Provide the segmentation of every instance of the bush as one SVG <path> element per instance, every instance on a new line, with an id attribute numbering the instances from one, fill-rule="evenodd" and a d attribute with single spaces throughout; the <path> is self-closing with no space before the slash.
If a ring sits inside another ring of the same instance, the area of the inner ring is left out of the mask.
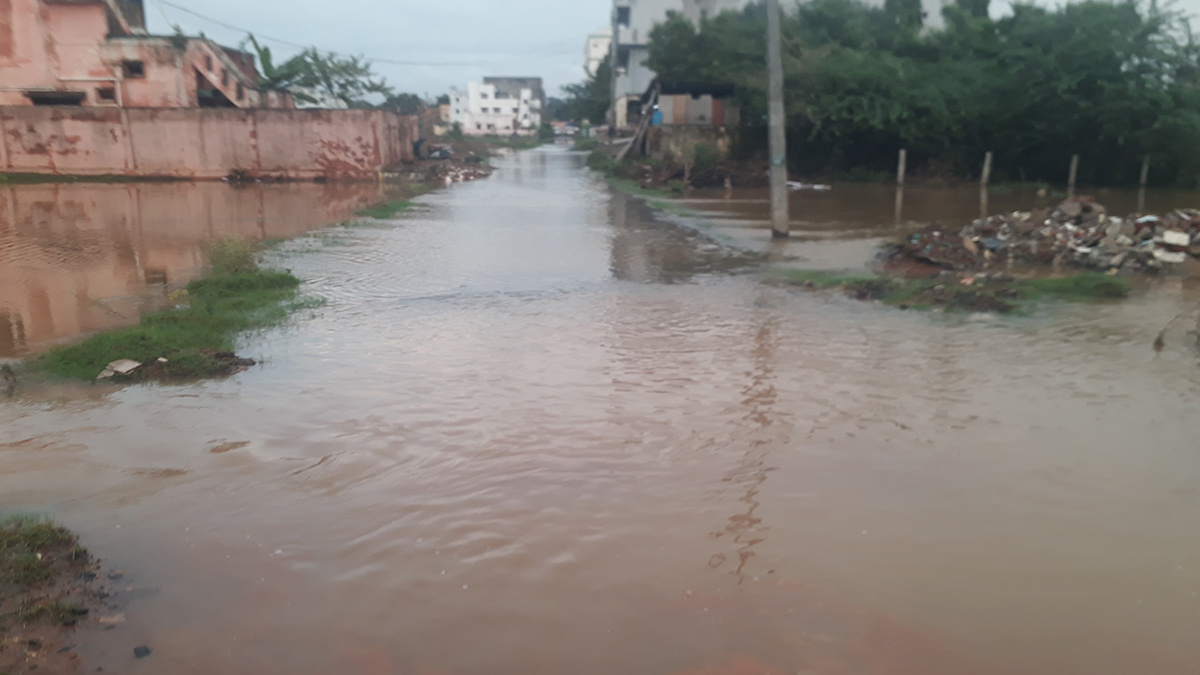
<path id="1" fill-rule="evenodd" d="M 202 247 L 203 253 L 215 275 L 225 275 L 252 272 L 258 269 L 258 256 L 254 244 L 245 238 L 234 236 L 223 236 L 206 242 Z"/>
<path id="2" fill-rule="evenodd" d="M 597 148 L 592 151 L 588 158 L 587 163 L 588 167 L 593 170 L 608 175 L 613 174 L 619 165 L 609 153 L 605 150 Z"/>
<path id="3" fill-rule="evenodd" d="M 713 170 L 719 166 L 722 160 L 721 152 L 713 145 L 706 143 L 697 143 L 694 149 L 694 157 L 695 161 L 693 171 L 697 172 Z"/>

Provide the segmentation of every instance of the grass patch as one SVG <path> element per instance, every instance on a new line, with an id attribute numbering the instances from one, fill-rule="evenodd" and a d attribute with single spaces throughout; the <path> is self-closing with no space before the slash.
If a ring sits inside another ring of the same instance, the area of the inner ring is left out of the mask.
<path id="1" fill-rule="evenodd" d="M 57 574 L 54 564 L 54 552 L 68 548 L 73 556 L 86 558 L 86 551 L 78 547 L 76 537 L 66 529 L 46 519 L 24 516 L 16 516 L 0 521 L 0 589 L 4 594 L 25 589 L 52 580 Z"/>
<path id="2" fill-rule="evenodd" d="M 246 239 L 234 236 L 222 236 L 209 241 L 202 245 L 201 249 L 211 267 L 213 274 L 219 276 L 239 274 L 256 271 L 258 267 L 258 254 L 254 244 Z"/>
<path id="3" fill-rule="evenodd" d="M 144 316 L 138 325 L 97 335 L 78 344 L 57 348 L 34 360 L 31 367 L 62 378 L 92 380 L 111 362 L 125 358 L 152 365 L 159 358 L 167 359 L 166 363 L 154 365 L 155 375 L 166 378 L 208 376 L 231 372 L 233 342 L 238 333 L 279 323 L 303 304 L 296 299 L 300 280 L 287 271 L 258 269 L 257 255 L 251 254 L 252 267 L 247 268 L 240 246 L 222 244 L 217 258 L 213 258 L 212 275 L 188 284 L 186 296 L 187 305 L 176 309 Z"/>
<path id="4" fill-rule="evenodd" d="M 56 601 L 57 602 L 41 602 L 22 605 L 17 612 L 17 618 L 25 623 L 32 623 L 43 620 L 47 620 L 54 624 L 63 624 L 72 622 L 87 611 L 81 605 L 77 603 Z"/>
<path id="5" fill-rule="evenodd" d="M 875 277 L 860 275 L 848 275 L 826 271 L 816 270 L 786 269 L 777 271 L 773 277 L 784 283 L 795 285 L 801 285 L 812 288 L 828 289 L 872 279 Z"/>
<path id="6" fill-rule="evenodd" d="M 677 215 L 692 218 L 699 218 L 701 214 L 694 210 L 688 208 L 673 200 L 654 200 L 648 202 L 651 207 Z"/>
<path id="7" fill-rule="evenodd" d="M 356 216 L 372 218 L 379 220 L 384 220 L 389 219 L 395 216 L 399 213 L 412 207 L 415 204 L 409 199 L 397 199 L 395 200 L 389 200 L 357 212 Z"/>
<path id="8" fill-rule="evenodd" d="M 826 271 L 789 269 L 776 272 L 773 278 L 778 282 L 814 289 L 841 289 L 848 296 L 861 300 L 877 300 L 894 307 L 906 309 L 928 309 L 936 307 L 951 311 L 962 311 L 1007 313 L 1016 310 L 1022 302 L 1047 299 L 1069 301 L 1090 301 L 1126 298 L 1131 288 L 1126 281 L 1100 274 L 1088 273 L 1052 279 L 968 278 L 908 279 L 885 276 L 848 275 Z"/>
<path id="9" fill-rule="evenodd" d="M 606 180 L 615 187 L 625 192 L 638 196 L 649 198 L 655 198 L 659 199 L 676 197 L 679 193 L 677 190 L 665 188 L 648 188 L 641 186 L 638 182 L 628 179 L 609 176 Z"/>
<path id="10" fill-rule="evenodd" d="M 600 139 L 594 136 L 593 137 L 583 138 L 577 138 L 574 143 L 574 150 L 579 151 L 590 152 L 598 148 L 600 143 Z"/>
<path id="11" fill-rule="evenodd" d="M 1086 300 L 1118 299 L 1127 297 L 1131 289 L 1129 283 L 1123 279 L 1098 273 L 1085 273 L 1066 277 L 1023 280 L 1018 284 L 1023 296 L 1030 299 L 1057 299 L 1073 301 Z"/>

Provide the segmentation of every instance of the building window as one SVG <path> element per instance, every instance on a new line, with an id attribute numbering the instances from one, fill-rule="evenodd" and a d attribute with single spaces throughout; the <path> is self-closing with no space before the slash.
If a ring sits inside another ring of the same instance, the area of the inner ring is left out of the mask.
<path id="1" fill-rule="evenodd" d="M 485 93 L 481 93 L 480 96 L 481 99 L 485 99 L 485 100 L 489 98 L 489 95 Z"/>
<path id="2" fill-rule="evenodd" d="M 25 93 L 26 96 L 34 106 L 82 106 L 86 97 L 86 93 L 81 91 L 77 92 L 71 91 L 43 90 L 45 91 L 30 91 Z"/>
<path id="3" fill-rule="evenodd" d="M 237 86 L 236 95 L 239 101 L 244 99 L 244 87 L 240 82 Z"/>
<path id="4" fill-rule="evenodd" d="M 500 114 L 502 112 L 501 108 L 493 108 L 493 112 L 496 114 Z"/>
<path id="5" fill-rule="evenodd" d="M 221 77 L 221 82 L 222 86 L 229 86 L 229 74 L 227 70 L 223 69 Z"/>
<path id="6" fill-rule="evenodd" d="M 101 87 L 96 90 L 97 97 L 97 101 L 108 102 L 116 102 L 116 92 L 115 87 Z"/>
<path id="7" fill-rule="evenodd" d="M 477 123 L 476 126 L 477 130 L 482 130 L 482 125 L 481 123 Z"/>
<path id="8" fill-rule="evenodd" d="M 513 108 L 512 111 L 515 114 L 519 113 L 519 109 L 517 108 Z"/>
<path id="9" fill-rule="evenodd" d="M 631 7 L 618 7 L 616 10 L 617 23 L 621 26 L 629 27 L 631 20 Z"/>
<path id="10" fill-rule="evenodd" d="M 123 61 L 122 66 L 123 74 L 125 79 L 141 79 L 145 77 L 145 67 L 143 61 Z"/>
<path id="11" fill-rule="evenodd" d="M 205 60 L 204 60 L 206 69 L 209 73 L 213 71 L 213 62 L 211 56 L 205 56 Z"/>

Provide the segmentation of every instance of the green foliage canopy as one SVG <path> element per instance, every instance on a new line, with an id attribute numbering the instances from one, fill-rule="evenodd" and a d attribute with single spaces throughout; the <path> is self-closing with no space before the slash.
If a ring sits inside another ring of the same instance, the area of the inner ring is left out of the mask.
<path id="1" fill-rule="evenodd" d="M 365 100 L 373 94 L 387 99 L 395 94 L 384 78 L 373 73 L 372 64 L 361 57 L 340 55 L 322 52 L 314 47 L 308 48 L 281 64 L 275 64 L 270 48 L 261 45 L 251 34 L 247 39 L 255 50 L 260 66 L 260 86 L 269 89 L 286 89 L 291 91 L 297 100 L 310 103 L 318 102 L 318 96 L 339 100 L 352 107 L 369 107 Z"/>
<path id="2" fill-rule="evenodd" d="M 587 121 L 594 125 L 604 124 L 611 102 L 611 66 L 608 59 L 604 59 L 595 73 L 582 82 L 563 86 L 564 98 L 554 104 L 553 108 L 549 111 L 555 120 L 581 122 Z"/>
<path id="3" fill-rule="evenodd" d="M 1183 17 L 1152 3 L 1088 0 L 1053 9 L 1018 3 L 1008 17 L 990 19 L 987 0 L 958 0 L 944 9 L 945 28 L 925 31 L 919 1 L 888 0 L 879 8 L 854 0 L 810 0 L 785 15 L 783 23 L 786 100 L 794 170 L 814 172 L 859 168 L 889 170 L 900 147 L 909 150 L 910 165 L 930 172 L 969 175 L 977 172 L 987 150 L 996 153 L 995 173 L 999 178 L 1061 181 L 1071 154 L 1082 154 L 1081 181 L 1099 184 L 1135 183 L 1143 155 L 1152 156 L 1154 182 L 1195 185 L 1200 174 L 1200 54 Z M 675 13 L 651 32 L 649 65 L 662 79 L 736 85 L 746 125 L 761 127 L 766 106 L 764 8 L 756 3 L 741 11 L 703 17 L 697 26 Z"/>

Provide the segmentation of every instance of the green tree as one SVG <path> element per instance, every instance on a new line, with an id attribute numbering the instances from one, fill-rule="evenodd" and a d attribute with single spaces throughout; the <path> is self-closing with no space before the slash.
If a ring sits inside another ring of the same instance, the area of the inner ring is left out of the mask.
<path id="1" fill-rule="evenodd" d="M 985 151 L 996 152 L 995 176 L 1061 181 L 1070 154 L 1084 155 L 1082 181 L 1097 183 L 1134 182 L 1143 154 L 1153 155 L 1156 181 L 1192 184 L 1200 172 L 1200 56 L 1185 19 L 1152 3 L 1087 0 L 1052 9 L 1017 3 L 1010 17 L 991 19 L 987 0 L 959 0 L 944 7 L 945 29 L 923 31 L 919 1 L 888 0 L 879 8 L 854 0 L 809 0 L 783 18 L 784 65 L 793 169 L 811 172 L 860 168 L 890 171 L 899 148 L 908 148 L 910 167 L 967 175 L 977 171 Z M 753 4 L 741 11 L 703 17 L 696 25 L 673 13 L 650 33 L 649 65 L 662 79 L 734 85 L 742 108 L 743 138 L 765 138 L 761 124 L 766 109 L 762 4 Z"/>
<path id="2" fill-rule="evenodd" d="M 554 118 L 564 121 L 582 122 L 586 121 L 592 124 L 602 124 L 606 118 L 611 102 L 611 69 L 608 58 L 601 62 L 596 72 L 581 83 L 565 85 L 562 89 L 565 96 L 560 107 L 555 110 L 558 115 Z"/>
<path id="3" fill-rule="evenodd" d="M 418 115 L 426 106 L 424 100 L 417 95 L 412 93 L 402 93 L 388 95 L 381 107 L 385 109 L 392 110 L 405 115 Z"/>
<path id="4" fill-rule="evenodd" d="M 549 97 L 547 100 L 545 113 L 548 118 L 557 121 L 573 121 L 571 118 L 571 110 L 569 104 L 564 99 L 556 97 Z"/>
<path id="5" fill-rule="evenodd" d="M 371 107 L 366 98 L 376 96 L 386 99 L 395 93 L 384 79 L 373 72 L 372 64 L 361 57 L 340 55 L 322 52 L 314 47 L 306 49 L 281 64 L 276 65 L 270 48 L 261 45 L 252 34 L 247 39 L 257 54 L 260 70 L 260 83 L 264 88 L 289 90 L 297 100 L 309 103 L 318 103 L 321 97 L 338 100 L 352 107 Z"/>
<path id="6" fill-rule="evenodd" d="M 260 74 L 259 81 L 261 86 L 266 89 L 286 89 L 296 84 L 302 75 L 304 68 L 304 63 L 296 57 L 276 66 L 271 49 L 260 44 L 252 33 L 247 39 L 257 55 Z"/>

